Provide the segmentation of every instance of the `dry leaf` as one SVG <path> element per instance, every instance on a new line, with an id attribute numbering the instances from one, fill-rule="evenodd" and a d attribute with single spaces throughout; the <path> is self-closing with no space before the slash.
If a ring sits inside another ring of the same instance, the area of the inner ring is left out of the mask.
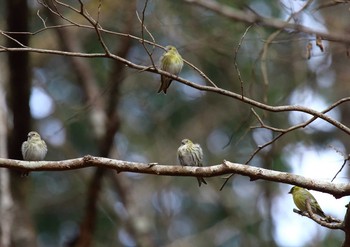
<path id="1" fill-rule="evenodd" d="M 306 58 L 309 60 L 311 57 L 312 44 L 313 43 L 309 42 L 306 47 Z"/>
<path id="2" fill-rule="evenodd" d="M 321 52 L 324 52 L 324 47 L 322 41 L 322 37 L 318 35 L 316 35 L 316 45 L 320 48 Z"/>

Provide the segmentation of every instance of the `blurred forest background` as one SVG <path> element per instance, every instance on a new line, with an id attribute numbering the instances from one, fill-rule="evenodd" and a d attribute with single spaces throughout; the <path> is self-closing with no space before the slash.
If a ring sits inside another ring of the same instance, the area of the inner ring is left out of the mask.
<path id="1" fill-rule="evenodd" d="M 6 116 L 1 118 L 1 158 L 22 159 L 20 147 L 30 130 L 38 131 L 50 148 L 46 160 L 62 160 L 80 157 L 88 154 L 129 161 L 150 162 L 172 165 L 177 164 L 176 151 L 184 137 L 202 145 L 206 165 L 214 165 L 226 160 L 245 164 L 259 146 L 265 144 L 278 134 L 269 130 L 251 127 L 260 125 L 249 104 L 218 94 L 198 90 L 174 80 L 166 95 L 157 93 L 161 75 L 129 68 L 122 62 L 109 58 L 92 58 L 54 54 L 49 52 L 15 52 L 2 49 L 0 63 L 1 107 Z M 263 181 L 249 181 L 247 177 L 235 176 L 219 191 L 225 179 L 221 177 L 207 178 L 208 184 L 198 188 L 196 179 L 192 177 L 160 176 L 116 172 L 99 168 L 88 168 L 72 171 L 34 172 L 24 179 L 14 171 L 10 172 L 10 192 L 6 194 L 6 169 L 1 169 L 2 231 L 1 241 L 8 246 L 158 246 L 167 247 L 186 246 L 217 247 L 246 246 L 340 246 L 345 236 L 338 230 L 327 230 L 308 219 L 292 213 L 293 205 L 287 194 L 291 186 Z M 150 0 L 145 10 L 145 1 L 113 0 L 93 1 L 83 0 L 85 8 L 106 32 L 101 32 L 105 44 L 112 53 L 140 65 L 151 66 L 151 60 L 140 41 L 142 30 L 138 14 L 158 45 L 175 45 L 183 57 L 204 72 L 218 87 L 240 94 L 243 85 L 245 96 L 270 105 L 302 105 L 321 111 L 339 99 L 349 96 L 349 53 L 347 44 L 322 40 L 323 52 L 316 44 L 316 36 L 290 29 L 279 30 L 263 23 L 252 25 L 248 31 L 249 23 L 228 18 L 218 12 L 187 1 Z M 103 49 L 94 29 L 74 25 L 63 27 L 69 23 L 67 19 L 79 24 L 92 26 L 87 20 L 71 9 L 50 1 L 41 4 L 35 0 L 0 1 L 0 48 L 21 46 L 8 36 L 31 48 L 86 53 L 104 53 Z M 312 177 L 322 168 L 318 166 L 323 152 L 332 153 L 334 158 L 328 165 L 338 171 L 344 158 L 331 147 L 348 154 L 349 138 L 341 130 L 319 119 L 305 128 L 288 133 L 259 152 L 248 164 L 275 170 L 294 173 L 302 159 L 309 151 L 317 154 L 310 163 L 313 172 L 301 175 Z M 296 23 L 325 32 L 349 35 L 350 4 L 337 4 L 333 1 L 226 1 L 218 1 L 226 10 L 231 8 L 242 12 Z M 266 124 L 278 128 L 286 128 L 310 119 L 310 115 L 293 112 L 273 113 L 254 108 Z M 307 240 L 289 230 L 288 238 L 300 239 L 298 244 L 289 242 L 278 232 L 286 212 L 301 223 L 294 226 L 308 235 Z M 349 108 L 347 104 L 341 104 L 328 114 L 349 127 Z M 210 85 L 192 68 L 186 64 L 179 76 L 201 85 Z M 156 64 L 163 50 L 156 47 L 152 56 Z M 347 170 L 343 170 L 336 181 L 347 182 Z M 336 173 L 325 170 L 323 179 L 330 181 Z M 80 10 L 79 1 L 64 1 L 68 5 Z M 53 14 L 47 7 L 59 10 L 62 16 Z M 313 231 L 303 227 L 305 222 L 313 224 Z M 153 41 L 147 32 L 143 30 L 145 39 Z M 4 32 L 33 32 L 30 34 L 13 34 Z M 243 81 L 240 82 L 235 64 L 238 68 Z M 4 228 L 12 227 L 6 236 Z M 153 46 L 145 45 L 151 51 Z"/>

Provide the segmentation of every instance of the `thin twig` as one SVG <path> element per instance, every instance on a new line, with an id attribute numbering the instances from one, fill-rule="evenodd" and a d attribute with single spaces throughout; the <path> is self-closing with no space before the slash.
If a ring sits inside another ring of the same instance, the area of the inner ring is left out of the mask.
<path id="1" fill-rule="evenodd" d="M 80 14 L 93 26 L 98 37 L 98 39 L 103 48 L 105 52 L 107 57 L 110 57 L 111 55 L 111 53 L 108 48 L 103 39 L 99 28 L 100 26 L 98 22 L 92 18 L 86 9 L 85 10 L 84 3 L 80 0 L 78 0 L 80 4 Z"/>
<path id="2" fill-rule="evenodd" d="M 101 10 L 102 6 L 102 0 L 99 0 L 98 10 L 97 17 L 97 23 L 99 23 Z"/>
<path id="3" fill-rule="evenodd" d="M 152 55 L 155 49 L 155 46 L 152 46 L 152 51 L 150 52 L 147 48 L 144 41 L 145 39 L 144 34 L 144 30 L 146 30 L 146 31 L 151 38 L 154 44 L 155 43 L 156 43 L 154 38 L 150 31 L 149 31 L 144 23 L 145 21 L 145 12 L 148 4 L 148 0 L 146 0 L 142 11 L 142 17 L 141 19 L 137 11 L 136 12 L 137 17 L 139 21 L 141 24 L 141 43 L 149 57 L 151 61 L 152 65 L 155 69 L 157 68 L 152 57 Z"/>
<path id="4" fill-rule="evenodd" d="M 216 84 L 203 72 L 201 70 L 191 63 L 185 60 L 184 61 L 184 62 L 198 72 L 200 76 L 201 76 L 210 83 L 213 87 L 218 88 Z"/>
<path id="5" fill-rule="evenodd" d="M 233 175 L 236 175 L 233 173 L 231 174 L 226 178 L 225 177 L 225 181 L 220 188 L 219 191 L 222 191 L 225 186 L 229 180 Z"/>
<path id="6" fill-rule="evenodd" d="M 29 48 L 29 47 L 25 45 L 16 39 L 12 37 L 4 32 L 0 30 L 0 34 L 4 35 L 6 37 L 11 40 L 15 43 L 19 45 L 21 47 L 25 48 Z M 4 46 L 0 46 L 3 48 L 4 48 Z"/>
<path id="7" fill-rule="evenodd" d="M 334 180 L 337 176 L 343 169 L 348 161 L 349 161 L 350 157 L 350 155 L 345 159 L 344 160 L 344 161 L 341 167 L 337 172 L 333 178 L 332 178 L 331 182 L 335 181 Z"/>
<path id="8" fill-rule="evenodd" d="M 40 15 L 40 10 L 38 10 L 37 13 L 37 15 L 42 22 L 44 27 L 47 28 L 46 22 Z"/>
<path id="9" fill-rule="evenodd" d="M 55 15 L 59 16 L 62 19 L 73 25 L 77 26 L 81 25 L 67 18 L 62 14 L 60 12 L 57 7 L 56 3 L 58 3 L 62 6 L 70 9 L 79 14 L 79 11 L 71 6 L 57 1 L 51 0 L 51 1 L 53 8 L 52 8 L 46 3 L 44 1 L 38 0 L 39 4 L 40 4 L 44 7 L 48 9 L 49 11 Z"/>
<path id="10" fill-rule="evenodd" d="M 249 26 L 248 26 L 245 31 L 241 37 L 237 47 L 235 50 L 234 57 L 234 65 L 237 72 L 238 77 L 240 82 L 241 88 L 241 94 L 243 100 L 244 95 L 244 91 L 243 82 L 239 68 L 238 69 L 237 58 L 238 52 L 241 46 L 246 35 L 250 29 L 253 25 L 253 24 Z"/>

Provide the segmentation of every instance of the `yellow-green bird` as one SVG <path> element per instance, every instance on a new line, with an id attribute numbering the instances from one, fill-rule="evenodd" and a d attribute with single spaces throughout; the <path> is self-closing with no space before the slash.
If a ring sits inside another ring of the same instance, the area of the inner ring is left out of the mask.
<path id="1" fill-rule="evenodd" d="M 40 135 L 36 132 L 35 131 L 31 131 L 30 133 L 29 131 L 27 141 L 24 141 L 21 147 L 21 149 L 22 155 L 24 160 L 29 161 L 40 161 L 44 160 L 45 157 L 47 152 L 47 146 L 44 140 L 42 140 Z M 26 176 L 30 173 L 26 172 L 25 172 L 21 174 L 23 175 L 21 176 Z"/>
<path id="2" fill-rule="evenodd" d="M 201 167 L 204 165 L 202 164 L 203 158 L 203 153 L 202 149 L 199 144 L 194 144 L 191 140 L 187 139 L 183 139 L 181 142 L 181 146 L 179 147 L 177 152 L 179 163 L 183 166 L 197 166 Z M 197 177 L 199 187 L 202 183 L 207 184 L 203 177 Z"/>
<path id="3" fill-rule="evenodd" d="M 179 54 L 177 50 L 174 46 L 168 45 L 170 46 L 166 46 L 166 51 L 162 56 L 160 59 L 160 69 L 175 75 L 178 76 L 182 69 L 183 65 L 183 60 L 180 54 Z M 159 89 L 158 92 L 159 94 L 162 90 L 166 95 L 167 90 L 169 87 L 172 81 L 172 79 L 166 76 L 162 75 L 161 76 L 161 84 Z"/>
<path id="4" fill-rule="evenodd" d="M 293 186 L 289 192 L 289 194 L 292 194 L 293 198 L 293 200 L 298 209 L 304 212 L 307 212 L 306 201 L 308 199 L 309 199 L 312 212 L 324 218 L 328 218 L 327 217 L 312 194 L 306 189 L 297 186 Z"/>

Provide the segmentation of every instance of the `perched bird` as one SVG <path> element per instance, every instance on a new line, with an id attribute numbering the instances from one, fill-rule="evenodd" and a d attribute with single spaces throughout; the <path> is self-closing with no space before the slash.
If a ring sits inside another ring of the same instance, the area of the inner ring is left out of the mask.
<path id="1" fill-rule="evenodd" d="M 179 163 L 183 166 L 203 166 L 202 162 L 203 160 L 203 153 L 202 149 L 199 144 L 194 144 L 191 140 L 187 139 L 183 139 L 181 142 L 181 146 L 179 147 L 177 152 Z M 198 183 L 200 187 L 202 183 L 207 184 L 203 177 L 197 177 Z"/>
<path id="2" fill-rule="evenodd" d="M 36 132 L 32 131 L 28 133 L 28 137 L 27 141 L 23 142 L 21 148 L 23 159 L 27 161 L 39 161 L 44 160 L 45 157 L 47 152 L 47 146 L 44 140 L 42 140 L 40 135 Z M 26 176 L 30 173 L 27 172 L 22 174 L 22 176 Z"/>
<path id="3" fill-rule="evenodd" d="M 289 194 L 292 194 L 293 198 L 293 200 L 298 209 L 304 212 L 307 212 L 306 200 L 309 199 L 312 212 L 324 218 L 328 218 L 327 217 L 312 194 L 306 189 L 297 186 L 293 186 L 289 192 Z"/>
<path id="4" fill-rule="evenodd" d="M 160 59 L 160 69 L 175 75 L 177 76 L 181 71 L 183 66 L 183 60 L 181 56 L 175 47 L 168 45 L 170 46 L 166 46 L 166 51 L 162 56 Z M 162 90 L 166 95 L 167 90 L 169 87 L 172 81 L 172 79 L 166 76 L 162 75 L 161 76 L 161 84 L 159 89 L 158 92 L 159 94 Z"/>

